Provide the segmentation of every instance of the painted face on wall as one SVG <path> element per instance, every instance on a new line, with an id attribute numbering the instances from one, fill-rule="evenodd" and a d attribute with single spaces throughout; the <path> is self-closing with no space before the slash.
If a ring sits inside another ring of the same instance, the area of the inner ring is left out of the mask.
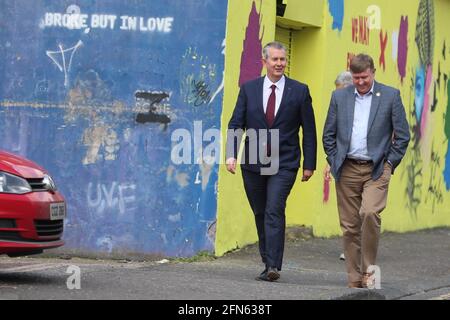
<path id="1" fill-rule="evenodd" d="M 417 120 L 420 123 L 421 118 L 422 114 L 424 99 L 425 91 L 425 72 L 423 67 L 418 67 L 416 71 L 415 86 L 415 112 Z"/>
<path id="2" fill-rule="evenodd" d="M 358 73 L 352 73 L 352 75 L 353 83 L 359 93 L 362 94 L 369 92 L 372 87 L 374 79 L 374 71 L 373 71 L 369 68 L 368 67 L 365 71 Z"/>
<path id="3" fill-rule="evenodd" d="M 263 58 L 263 62 L 267 70 L 267 75 L 272 82 L 276 82 L 283 76 L 284 72 L 287 63 L 286 52 L 281 49 L 272 48 L 268 48 L 268 59 Z"/>

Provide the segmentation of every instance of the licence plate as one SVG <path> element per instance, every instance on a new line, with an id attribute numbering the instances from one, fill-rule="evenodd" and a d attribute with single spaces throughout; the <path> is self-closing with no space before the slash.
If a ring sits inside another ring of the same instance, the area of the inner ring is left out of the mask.
<path id="1" fill-rule="evenodd" d="M 66 210 L 65 203 L 63 202 L 60 202 L 56 203 L 51 203 L 50 206 L 50 220 L 60 220 L 65 218 L 66 214 Z"/>

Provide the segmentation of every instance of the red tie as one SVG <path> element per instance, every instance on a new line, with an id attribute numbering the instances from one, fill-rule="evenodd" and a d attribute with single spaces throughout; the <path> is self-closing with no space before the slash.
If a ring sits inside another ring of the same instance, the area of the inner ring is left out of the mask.
<path id="1" fill-rule="evenodd" d="M 272 126 L 274 120 L 275 114 L 275 107 L 276 97 L 275 93 L 276 85 L 273 84 L 271 87 L 272 91 L 269 97 L 267 105 L 266 114 L 266 118 L 269 128 Z"/>

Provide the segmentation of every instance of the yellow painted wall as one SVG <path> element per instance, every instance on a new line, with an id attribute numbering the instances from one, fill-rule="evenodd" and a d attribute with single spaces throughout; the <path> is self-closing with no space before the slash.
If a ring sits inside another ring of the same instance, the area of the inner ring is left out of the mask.
<path id="1" fill-rule="evenodd" d="M 282 19 L 290 20 L 285 22 L 290 23 L 299 26 L 303 25 L 316 26 L 321 27 L 323 23 L 323 9 L 325 1 L 323 0 L 284 0 L 283 3 L 287 5 Z"/>
<path id="2" fill-rule="evenodd" d="M 328 203 L 323 203 L 323 171 L 325 160 L 321 138 L 327 110 L 336 75 L 347 68 L 347 53 L 369 53 L 375 60 L 376 80 L 400 89 L 413 137 L 406 155 L 391 180 L 387 208 L 382 214 L 382 230 L 397 231 L 401 232 L 439 226 L 450 226 L 450 192 L 446 188 L 446 179 L 450 188 L 450 168 L 445 169 L 448 139 L 445 133 L 445 114 L 449 114 L 447 125 L 450 136 L 450 109 L 447 113 L 448 98 L 447 85 L 443 74 L 450 78 L 450 29 L 447 24 L 450 19 L 450 0 L 434 0 L 434 53 L 432 57 L 432 82 L 428 93 L 435 112 L 428 111 L 420 139 L 413 131 L 418 122 L 414 106 L 416 69 L 420 65 L 419 50 L 415 40 L 419 6 L 420 0 L 371 0 L 345 0 L 342 29 L 333 28 L 333 18 L 327 0 L 323 5 L 323 24 L 321 28 L 306 28 L 294 31 L 293 54 L 291 65 L 291 77 L 309 84 L 315 110 L 318 138 L 318 164 L 316 173 L 308 183 L 301 183 L 298 178 L 289 198 L 286 211 L 288 225 L 301 225 L 312 226 L 315 236 L 332 236 L 341 234 L 338 221 L 334 183 L 330 184 L 330 197 Z M 240 172 L 235 176 L 226 173 L 225 167 L 221 166 L 219 177 L 218 216 L 216 239 L 216 254 L 220 255 L 229 250 L 257 241 L 253 218 L 243 188 Z M 231 1 L 229 1 L 225 69 L 225 86 L 222 128 L 226 127 L 235 103 L 238 90 L 237 83 L 243 35 L 252 1 Z M 402 82 L 398 69 L 397 56 L 393 54 L 394 33 L 399 33 L 401 17 L 408 17 L 406 74 Z M 379 30 L 376 24 L 369 31 L 368 44 L 352 40 L 352 18 L 374 17 L 372 8 L 380 10 Z M 264 32 L 263 44 L 274 39 L 275 25 L 275 5 L 262 0 Z M 378 64 L 381 53 L 380 30 L 388 36 L 385 51 L 385 70 Z"/>

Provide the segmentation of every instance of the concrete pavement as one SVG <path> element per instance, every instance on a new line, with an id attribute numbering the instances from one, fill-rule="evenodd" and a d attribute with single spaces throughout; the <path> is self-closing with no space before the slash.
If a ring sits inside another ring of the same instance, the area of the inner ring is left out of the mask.
<path id="1" fill-rule="evenodd" d="M 402 234 L 384 233 L 381 238 L 378 263 L 381 273 L 381 289 L 346 289 L 346 276 L 344 262 L 339 260 L 341 249 L 341 238 L 326 239 L 314 238 L 306 239 L 291 237 L 286 243 L 284 262 L 280 280 L 273 283 L 254 280 L 263 267 L 255 244 L 217 258 L 202 258 L 195 262 L 182 262 L 178 260 L 163 261 L 115 260 L 103 260 L 72 258 L 68 260 L 66 254 L 65 259 L 36 257 L 11 259 L 5 256 L 0 256 L 0 299 L 93 299 L 212 300 L 266 300 L 393 299 L 427 299 L 446 300 L 450 299 L 450 227 Z M 80 289 L 69 290 L 67 284 L 69 275 L 67 271 L 70 265 L 78 266 L 80 270 Z"/>

